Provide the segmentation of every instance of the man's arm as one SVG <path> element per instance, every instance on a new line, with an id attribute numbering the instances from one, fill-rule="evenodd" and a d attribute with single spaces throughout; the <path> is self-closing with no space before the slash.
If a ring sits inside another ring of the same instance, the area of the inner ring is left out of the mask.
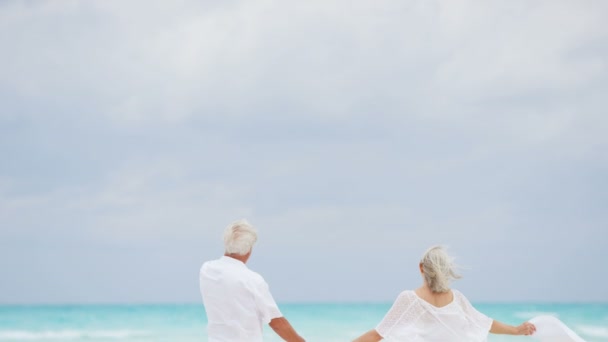
<path id="1" fill-rule="evenodd" d="M 278 317 L 271 320 L 269 325 L 282 339 L 288 342 L 306 342 L 303 338 L 297 334 L 295 330 L 291 325 L 286 318 L 282 317 Z"/>
<path id="2" fill-rule="evenodd" d="M 382 340 L 383 339 L 381 335 L 374 329 L 372 329 L 356 339 L 352 342 L 377 342 Z"/>
<path id="3" fill-rule="evenodd" d="M 497 334 L 520 335 L 532 335 L 536 330 L 536 328 L 532 323 L 526 322 L 517 327 L 508 325 L 498 321 L 494 320 L 490 329 L 490 333 Z"/>

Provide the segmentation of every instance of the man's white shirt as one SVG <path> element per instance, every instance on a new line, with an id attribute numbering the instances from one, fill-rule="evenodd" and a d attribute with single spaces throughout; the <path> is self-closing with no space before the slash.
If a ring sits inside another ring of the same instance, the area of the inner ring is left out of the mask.
<path id="1" fill-rule="evenodd" d="M 267 324 L 274 318 L 283 317 L 269 290 L 268 285 L 260 274 L 250 270 L 243 262 L 230 257 L 224 256 L 219 259 L 204 263 L 200 271 L 200 289 L 208 320 L 208 332 L 209 342 L 255 342 L 262 341 L 263 326 Z"/>

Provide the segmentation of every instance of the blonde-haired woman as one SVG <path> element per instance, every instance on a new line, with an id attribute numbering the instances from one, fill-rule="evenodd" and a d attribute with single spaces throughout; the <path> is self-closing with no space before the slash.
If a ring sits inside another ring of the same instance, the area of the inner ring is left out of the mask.
<path id="1" fill-rule="evenodd" d="M 419 268 L 423 279 L 423 285 L 414 291 L 405 291 L 400 294 L 389 311 L 379 325 L 358 338 L 353 342 L 376 342 L 386 338 L 392 341 L 415 341 L 434 342 L 457 341 L 486 341 L 488 333 L 518 335 L 530 335 L 534 333 L 536 328 L 532 323 L 526 322 L 516 327 L 508 325 L 492 319 L 477 311 L 461 292 L 449 288 L 451 280 L 461 278 L 454 270 L 453 260 L 441 246 L 435 246 L 426 251 L 420 262 Z"/>

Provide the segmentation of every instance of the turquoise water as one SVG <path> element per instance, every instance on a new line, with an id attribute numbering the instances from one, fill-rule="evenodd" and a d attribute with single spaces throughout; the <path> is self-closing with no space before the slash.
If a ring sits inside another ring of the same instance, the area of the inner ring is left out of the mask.
<path id="1" fill-rule="evenodd" d="M 202 304 L 189 304 L 185 305 L 80 305 L 58 306 L 0 306 L 0 341 L 81 341 L 102 342 L 106 341 L 123 342 L 150 341 L 206 341 L 205 330 L 206 319 Z M 390 306 L 390 303 L 376 304 L 365 304 L 284 304 L 280 306 L 284 314 L 308 341 L 332 342 L 337 341 L 348 341 L 376 325 Z M 516 324 L 539 314 L 551 314 L 556 316 L 588 341 L 608 341 L 608 304 L 478 304 L 477 308 L 489 316 L 512 324 Z M 535 341 L 526 337 L 513 337 L 491 336 L 489 341 Z M 268 329 L 266 341 L 280 341 Z"/>

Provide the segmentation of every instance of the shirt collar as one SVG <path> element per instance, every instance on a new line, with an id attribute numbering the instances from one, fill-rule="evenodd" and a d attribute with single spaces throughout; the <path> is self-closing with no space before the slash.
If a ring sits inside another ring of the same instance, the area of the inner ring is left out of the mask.
<path id="1" fill-rule="evenodd" d="M 220 259 L 224 261 L 225 262 L 230 263 L 235 265 L 244 266 L 246 267 L 245 263 L 244 263 L 241 261 L 231 257 L 223 255 Z"/>

